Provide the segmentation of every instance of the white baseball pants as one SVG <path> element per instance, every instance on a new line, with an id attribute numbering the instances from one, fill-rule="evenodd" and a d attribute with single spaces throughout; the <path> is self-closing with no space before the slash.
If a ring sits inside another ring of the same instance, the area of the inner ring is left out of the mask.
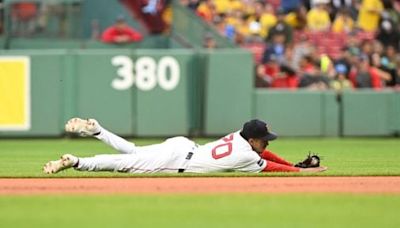
<path id="1" fill-rule="evenodd" d="M 175 173 L 180 169 L 186 169 L 188 161 L 186 158 L 189 152 L 193 152 L 197 146 L 194 142 L 184 137 L 176 137 L 170 138 L 159 144 L 155 144 L 147 146 L 137 146 L 133 143 L 126 140 L 102 128 L 100 135 L 94 136 L 118 151 L 122 154 L 98 155 L 93 157 L 83 158 L 79 158 L 78 166 L 74 169 L 81 171 L 110 171 L 136 173 L 152 173 L 156 172 Z"/>

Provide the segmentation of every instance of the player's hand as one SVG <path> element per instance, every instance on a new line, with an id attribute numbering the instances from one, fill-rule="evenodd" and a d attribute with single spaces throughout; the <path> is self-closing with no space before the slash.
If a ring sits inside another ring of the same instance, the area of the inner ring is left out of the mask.
<path id="1" fill-rule="evenodd" d="M 116 37 L 116 42 L 119 43 L 125 43 L 129 41 L 129 37 L 124 35 Z"/>

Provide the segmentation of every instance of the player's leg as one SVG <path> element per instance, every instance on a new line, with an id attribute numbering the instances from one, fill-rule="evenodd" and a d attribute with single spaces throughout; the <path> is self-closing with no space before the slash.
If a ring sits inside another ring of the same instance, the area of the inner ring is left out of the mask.
<path id="1" fill-rule="evenodd" d="M 74 167 L 75 170 L 82 171 L 102 171 L 123 172 L 130 172 L 135 167 L 138 160 L 137 156 L 129 154 L 120 154 L 110 155 L 106 154 L 104 155 L 97 155 L 93 157 L 79 158 L 78 163 Z"/>
<path id="2" fill-rule="evenodd" d="M 186 157 L 188 153 L 194 149 L 195 143 L 183 137 L 175 137 L 158 144 L 148 145 L 150 146 L 137 147 L 137 152 L 134 154 L 100 155 L 87 158 L 79 158 L 79 161 L 74 168 L 81 171 L 110 171 L 136 173 L 153 173 L 157 172 L 172 173 L 177 173 L 180 168 L 187 162 Z"/>
<path id="3" fill-rule="evenodd" d="M 49 174 L 56 173 L 65 169 L 71 168 L 72 167 L 78 163 L 78 158 L 74 156 L 69 154 L 65 154 L 64 156 L 63 154 L 59 160 L 51 161 L 50 161 L 44 165 L 43 170 L 45 173 Z"/>
<path id="4" fill-rule="evenodd" d="M 135 155 L 126 154 L 104 155 L 97 155 L 93 157 L 79 158 L 75 156 L 70 154 L 62 155 L 59 160 L 47 162 L 43 168 L 43 171 L 48 174 L 57 173 L 61 171 L 69 168 L 73 168 L 79 171 L 110 171 L 127 172 L 132 169 L 137 161 L 138 160 Z"/>
<path id="5" fill-rule="evenodd" d="M 98 139 L 117 150 L 121 153 L 130 154 L 136 153 L 136 147 L 134 143 L 130 142 L 115 134 L 107 130 L 108 129 L 101 128 L 101 130 L 99 134 L 93 136 Z"/>
<path id="6" fill-rule="evenodd" d="M 65 128 L 66 131 L 72 133 L 77 133 L 82 136 L 92 136 L 97 138 L 122 153 L 135 153 L 136 149 L 136 145 L 124 139 L 117 135 L 116 135 L 102 127 L 95 119 L 88 119 L 72 118 L 66 123 Z"/>
<path id="7" fill-rule="evenodd" d="M 268 161 L 270 161 L 281 164 L 288 166 L 293 166 L 293 163 L 289 162 L 272 152 L 268 150 L 264 150 L 264 151 L 260 156 L 264 159 Z"/>

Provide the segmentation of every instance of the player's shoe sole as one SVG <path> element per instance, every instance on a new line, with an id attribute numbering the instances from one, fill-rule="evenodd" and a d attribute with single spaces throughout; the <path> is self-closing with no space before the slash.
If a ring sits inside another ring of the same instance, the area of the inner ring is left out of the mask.
<path id="1" fill-rule="evenodd" d="M 92 136 L 100 133 L 101 129 L 101 128 L 98 122 L 94 119 L 90 119 L 72 118 L 66 123 L 65 127 L 65 131 L 71 133 L 76 133 L 82 136 Z"/>
<path id="2" fill-rule="evenodd" d="M 44 173 L 49 174 L 57 173 L 61 171 L 72 167 L 78 163 L 78 158 L 70 154 L 64 154 L 66 155 L 62 155 L 60 159 L 55 161 L 50 161 L 44 165 L 43 170 Z"/>

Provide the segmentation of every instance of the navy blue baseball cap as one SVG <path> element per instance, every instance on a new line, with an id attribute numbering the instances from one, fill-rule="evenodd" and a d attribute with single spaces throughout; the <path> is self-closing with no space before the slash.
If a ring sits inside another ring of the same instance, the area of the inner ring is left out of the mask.
<path id="1" fill-rule="evenodd" d="M 270 131 L 269 128 L 268 124 L 263 121 L 256 119 L 254 119 L 249 121 L 244 124 L 241 132 L 242 136 L 246 138 L 247 139 L 254 138 L 261 139 L 267 141 L 271 141 L 276 139 L 277 138 L 277 134 L 273 132 Z"/>

